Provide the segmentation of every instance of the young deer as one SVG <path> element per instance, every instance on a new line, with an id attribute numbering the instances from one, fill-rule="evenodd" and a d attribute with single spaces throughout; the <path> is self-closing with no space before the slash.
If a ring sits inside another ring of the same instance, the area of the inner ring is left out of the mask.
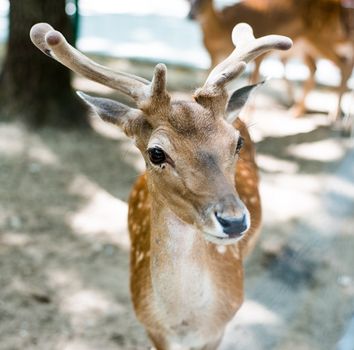
<path id="1" fill-rule="evenodd" d="M 259 194 L 257 169 L 254 158 L 254 150 L 246 127 L 237 117 L 238 111 L 245 103 L 254 86 L 241 88 L 228 98 L 226 85 L 241 74 L 248 62 L 263 53 L 272 49 L 287 50 L 291 45 L 291 40 L 283 36 L 273 35 L 255 39 L 251 27 L 246 24 L 238 24 L 233 33 L 233 40 L 237 48 L 211 72 L 203 87 L 198 89 L 194 95 L 194 101 L 177 101 L 172 99 L 166 90 L 166 68 L 161 63 L 157 65 L 151 82 L 136 76 L 111 70 L 95 63 L 68 44 L 63 36 L 47 24 L 41 23 L 31 28 L 31 39 L 40 50 L 76 72 L 119 91 L 133 98 L 137 105 L 136 109 L 108 99 L 92 97 L 82 93 L 78 94 L 102 119 L 118 126 L 129 136 L 133 138 L 146 163 L 146 173 L 137 180 L 130 195 L 128 221 L 131 240 L 131 295 L 137 317 L 145 327 L 150 338 L 157 349 L 171 349 L 176 345 L 189 349 L 215 349 L 221 340 L 226 325 L 243 303 L 243 274 L 242 259 L 253 244 L 260 228 L 261 211 Z"/>
<path id="2" fill-rule="evenodd" d="M 353 69 L 354 61 L 354 25 L 353 20 L 354 0 L 346 0 L 352 7 L 348 5 L 344 6 L 344 0 L 245 0 L 225 8 L 221 11 L 217 11 L 214 7 L 213 0 L 189 0 L 191 7 L 189 17 L 197 19 L 201 26 L 204 44 L 211 58 L 211 66 L 213 67 L 226 58 L 233 49 L 230 34 L 233 28 L 237 23 L 244 22 L 250 23 L 256 36 L 263 36 L 275 32 L 280 32 L 292 38 L 296 42 L 301 43 L 301 52 L 310 74 L 303 88 L 302 95 L 294 107 L 292 112 L 296 116 L 300 116 L 306 111 L 305 102 L 307 95 L 313 88 L 315 84 L 316 58 L 323 57 L 331 61 L 339 68 L 341 75 L 341 81 L 337 90 L 338 94 L 337 108 L 332 112 L 332 119 L 337 119 L 341 112 L 341 99 L 347 88 L 347 83 Z M 251 79 L 252 84 L 259 79 L 259 69 L 264 55 L 255 59 L 255 67 Z M 285 61 L 292 53 L 291 51 L 281 57 Z"/>

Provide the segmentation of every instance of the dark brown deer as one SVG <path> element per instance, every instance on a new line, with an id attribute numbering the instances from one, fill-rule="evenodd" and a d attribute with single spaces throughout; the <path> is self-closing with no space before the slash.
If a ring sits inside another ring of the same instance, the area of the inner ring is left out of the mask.
<path id="1" fill-rule="evenodd" d="M 146 163 L 146 173 L 140 177 L 134 186 L 130 196 L 128 220 L 131 242 L 131 292 L 136 315 L 147 331 L 157 350 L 173 349 L 175 345 L 188 349 L 216 349 L 222 338 L 225 326 L 241 306 L 243 299 L 243 259 L 254 243 L 260 229 L 261 211 L 258 189 L 258 178 L 254 155 L 254 149 L 245 125 L 236 117 L 254 86 L 241 88 L 228 97 L 226 85 L 241 74 L 247 63 L 259 55 L 273 49 L 287 50 L 291 45 L 291 40 L 283 36 L 273 35 L 255 39 L 251 27 L 240 23 L 233 32 L 233 40 L 237 47 L 227 58 L 213 69 L 203 86 L 194 93 L 194 100 L 182 101 L 172 99 L 166 89 L 166 67 L 162 64 L 157 65 L 151 82 L 137 76 L 120 72 L 114 72 L 94 62 L 69 45 L 62 35 L 46 23 L 34 25 L 31 31 L 31 38 L 34 44 L 46 54 L 73 70 L 95 81 L 118 90 L 136 100 L 136 109 L 108 99 L 92 97 L 82 93 L 78 94 L 102 119 L 118 126 L 129 136 L 133 138 Z"/>
<path id="2" fill-rule="evenodd" d="M 211 58 L 212 68 L 226 57 L 232 50 L 232 44 L 230 37 L 231 30 L 237 23 L 246 22 L 252 26 L 256 36 L 263 36 L 276 32 L 280 32 L 293 39 L 296 47 L 297 42 L 301 40 L 304 60 L 309 69 L 309 77 L 304 86 L 302 96 L 292 111 L 297 117 L 305 112 L 305 98 L 315 85 L 316 59 L 322 57 L 330 60 L 339 68 L 341 75 L 341 82 L 337 89 L 338 95 L 338 101 L 336 109 L 331 113 L 333 120 L 337 119 L 341 112 L 341 99 L 347 88 L 347 82 L 353 69 L 354 61 L 354 0 L 247 0 L 241 1 L 218 12 L 214 7 L 213 0 L 188 0 L 191 4 L 190 16 L 197 19 L 201 26 L 204 44 Z M 255 68 L 251 80 L 253 82 L 258 81 L 259 67 L 264 55 L 255 59 Z M 345 1 L 347 6 L 342 6 Z M 291 55 L 291 50 L 287 55 Z"/>

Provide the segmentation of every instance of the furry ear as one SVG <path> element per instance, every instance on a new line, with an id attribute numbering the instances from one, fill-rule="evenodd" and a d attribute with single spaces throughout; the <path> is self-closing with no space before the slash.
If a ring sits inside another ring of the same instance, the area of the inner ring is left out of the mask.
<path id="1" fill-rule="evenodd" d="M 103 120 L 111 123 L 116 125 L 122 129 L 128 136 L 132 136 L 137 132 L 136 128 L 144 122 L 144 119 L 141 111 L 127 106 L 123 104 L 110 99 L 104 98 L 93 97 L 84 93 L 80 91 L 77 91 L 77 95 Z"/>
<path id="2" fill-rule="evenodd" d="M 233 122 L 238 116 L 240 112 L 247 102 L 250 95 L 252 91 L 254 91 L 258 86 L 262 85 L 265 81 L 255 84 L 246 86 L 234 91 L 229 99 L 226 110 L 227 119 L 229 122 Z"/>

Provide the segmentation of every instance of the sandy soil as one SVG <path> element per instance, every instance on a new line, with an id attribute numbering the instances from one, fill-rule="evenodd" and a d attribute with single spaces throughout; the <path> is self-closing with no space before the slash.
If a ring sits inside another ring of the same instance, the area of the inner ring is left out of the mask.
<path id="1" fill-rule="evenodd" d="M 127 199 L 131 185 L 142 169 L 141 161 L 132 144 L 116 130 L 95 121 L 95 131 L 60 132 L 49 129 L 33 132 L 14 122 L 0 125 L 0 350 L 38 350 L 149 349 L 149 344 L 142 328 L 135 319 L 130 301 L 128 283 L 128 258 L 129 245 L 126 226 Z M 258 92 L 256 103 L 261 106 L 249 122 L 251 131 L 258 142 L 258 160 L 262 176 L 262 195 L 264 206 L 264 228 L 258 247 L 246 263 L 246 302 L 227 330 L 221 349 L 282 350 L 320 350 L 333 349 L 343 333 L 354 309 L 354 154 L 346 142 L 328 127 L 325 116 L 314 114 L 298 121 L 289 118 L 274 97 L 277 84 Z"/>

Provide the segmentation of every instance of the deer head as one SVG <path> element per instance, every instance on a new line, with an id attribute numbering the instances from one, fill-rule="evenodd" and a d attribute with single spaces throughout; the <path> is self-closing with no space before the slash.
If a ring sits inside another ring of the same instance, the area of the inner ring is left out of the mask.
<path id="1" fill-rule="evenodd" d="M 149 191 L 155 205 L 168 207 L 174 214 L 187 223 L 193 225 L 205 233 L 205 239 L 221 244 L 233 243 L 247 231 L 250 225 L 250 214 L 239 198 L 235 186 L 234 173 L 242 143 L 242 136 L 231 124 L 246 101 L 249 94 L 255 86 L 246 87 L 236 91 L 229 97 L 226 87 L 228 83 L 237 78 L 244 70 L 247 62 L 259 55 L 272 49 L 286 50 L 291 47 L 291 40 L 282 36 L 272 35 L 255 39 L 251 27 L 246 24 L 238 24 L 233 31 L 233 41 L 236 47 L 229 57 L 213 69 L 203 86 L 194 93 L 194 100 L 188 101 L 173 100 L 166 89 L 166 68 L 162 63 L 156 66 L 151 82 L 136 76 L 120 72 L 114 72 L 92 61 L 67 43 L 64 37 L 47 24 L 39 23 L 32 28 L 30 35 L 34 44 L 47 55 L 55 59 L 72 70 L 90 79 L 116 89 L 132 98 L 136 104 L 136 109 L 108 99 L 92 97 L 81 92 L 77 93 L 102 119 L 120 127 L 126 135 L 133 138 L 146 163 Z"/>

